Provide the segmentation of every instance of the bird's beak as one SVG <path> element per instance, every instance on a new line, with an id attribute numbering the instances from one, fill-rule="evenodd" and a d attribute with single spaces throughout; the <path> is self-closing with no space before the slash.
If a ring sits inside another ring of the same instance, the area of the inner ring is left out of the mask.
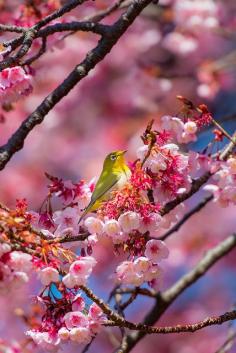
<path id="1" fill-rule="evenodd" d="M 124 155 L 127 151 L 128 150 L 125 150 L 121 151 L 120 155 Z"/>

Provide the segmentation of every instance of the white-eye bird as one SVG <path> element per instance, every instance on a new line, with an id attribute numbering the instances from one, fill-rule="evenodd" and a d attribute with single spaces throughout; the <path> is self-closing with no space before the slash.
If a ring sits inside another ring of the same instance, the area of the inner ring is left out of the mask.
<path id="1" fill-rule="evenodd" d="M 121 188 L 128 180 L 131 174 L 130 170 L 125 161 L 124 154 L 126 153 L 126 149 L 121 151 L 116 151 L 109 153 L 106 157 L 104 161 L 103 168 L 91 197 L 91 201 L 82 214 L 80 218 L 78 224 L 83 219 L 85 215 L 89 212 L 97 209 L 102 201 L 107 198 L 108 194 L 115 188 Z"/>

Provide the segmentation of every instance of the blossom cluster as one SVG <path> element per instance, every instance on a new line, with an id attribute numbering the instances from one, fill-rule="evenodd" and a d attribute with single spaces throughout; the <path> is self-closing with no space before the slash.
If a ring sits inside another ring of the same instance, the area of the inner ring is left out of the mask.
<path id="1" fill-rule="evenodd" d="M 46 174 L 50 182 L 48 186 L 48 195 L 39 213 L 33 212 L 27 212 L 27 216 L 33 226 L 49 239 L 66 236 L 75 237 L 81 233 L 87 234 L 85 238 L 76 243 L 80 250 L 81 257 L 71 264 L 67 273 L 62 280 L 63 284 L 70 289 L 86 284 L 88 278 L 91 273 L 96 261 L 92 256 L 93 248 L 104 236 L 112 241 L 115 253 L 119 254 L 121 252 L 129 254 L 132 259 L 123 262 L 114 270 L 116 281 L 127 284 L 140 285 L 146 282 L 152 287 L 159 288 L 162 276 L 162 270 L 159 265 L 160 261 L 168 256 L 168 249 L 164 243 L 156 239 L 161 230 L 169 227 L 171 223 L 178 219 L 169 215 L 163 217 L 159 212 L 162 206 L 176 197 L 190 189 L 193 177 L 204 159 L 199 154 L 183 154 L 176 142 L 195 140 L 197 131 L 207 120 L 200 115 L 196 118 L 186 118 L 165 116 L 162 120 L 163 124 L 161 130 L 154 133 L 155 139 L 151 142 L 152 131 L 143 136 L 143 144 L 137 150 L 137 161 L 130 165 L 131 174 L 129 180 L 122 188 L 110 192 L 109 197 L 102 202 L 95 214 L 89 213 L 79 224 L 78 221 L 84 209 L 89 203 L 95 184 L 94 179 L 87 184 L 83 181 L 75 183 L 57 178 Z M 49 285 L 52 278 L 55 283 L 59 282 L 59 274 L 56 268 L 45 267 L 41 269 L 40 277 L 44 285 Z M 52 204 L 53 198 L 59 199 L 62 205 L 61 209 L 53 211 Z"/>
<path id="2" fill-rule="evenodd" d="M 3 353 L 22 353 L 22 351 L 19 344 L 14 342 L 9 342 L 4 340 L 0 338 L 0 352 Z"/>
<path id="3" fill-rule="evenodd" d="M 22 67 L 18 66 L 7 68 L 0 72 L 0 103 L 9 104 L 19 100 L 22 96 L 26 96 L 32 92 L 32 86 L 31 82 L 32 80 L 32 76 L 26 73 Z"/>
<path id="4" fill-rule="evenodd" d="M 220 162 L 220 167 L 217 172 L 213 174 L 212 181 L 213 183 L 205 186 L 204 189 L 213 193 L 214 197 L 214 200 L 219 202 L 222 207 L 226 207 L 230 204 L 236 204 L 236 157 L 231 156 L 226 162 Z"/>
<path id="5" fill-rule="evenodd" d="M 167 247 L 164 242 L 154 239 L 150 240 L 146 243 L 145 256 L 138 257 L 133 261 L 125 261 L 118 265 L 116 271 L 117 277 L 119 282 L 125 284 L 130 284 L 136 286 L 140 286 L 145 282 L 149 283 L 151 287 L 155 288 L 157 291 L 161 288 L 163 273 L 162 269 L 157 263 L 164 259 L 168 257 L 169 251 Z"/>
<path id="6" fill-rule="evenodd" d="M 21 251 L 12 251 L 10 246 L 6 243 L 1 243 L 0 246 L 0 292 L 3 294 L 7 292 L 12 289 L 15 289 L 22 285 L 27 283 L 29 280 L 29 276 L 32 270 L 32 256 Z"/>
<path id="7" fill-rule="evenodd" d="M 85 301 L 80 294 L 73 295 L 75 294 L 70 293 L 61 300 L 57 301 L 57 306 L 53 305 L 50 299 L 46 298 L 41 299 L 46 309 L 43 317 L 41 326 L 38 329 L 28 330 L 26 334 L 38 345 L 44 349 L 51 351 L 57 349 L 62 344 L 70 342 L 74 342 L 78 344 L 87 344 L 91 341 L 92 337 L 98 333 L 106 319 L 101 309 L 94 303 L 89 306 L 87 306 Z"/>
<path id="8" fill-rule="evenodd" d="M 224 205 L 236 201 L 236 160 L 233 155 L 226 161 L 191 152 L 183 153 L 177 143 L 187 143 L 196 139 L 196 134 L 202 127 L 210 122 L 212 118 L 206 106 L 195 107 L 183 97 L 185 116 L 165 116 L 161 119 L 162 125 L 158 130 L 154 130 L 151 122 L 141 137 L 143 143 L 137 149 L 135 162 L 129 163 L 130 175 L 125 184 L 120 188 L 113 188 L 94 212 L 90 212 L 79 222 L 80 217 L 89 203 L 96 184 L 94 179 L 87 183 L 83 180 L 74 182 L 45 174 L 49 181 L 47 196 L 38 212 L 29 211 L 26 200 L 18 200 L 15 211 L 3 209 L 0 214 L 5 231 L 1 234 L 0 255 L 0 265 L 1 275 L 0 288 L 12 288 L 28 281 L 28 275 L 34 270 L 44 288 L 38 297 L 43 313 L 41 323 L 28 330 L 27 334 L 37 345 L 47 350 L 55 350 L 65 343 L 74 342 L 87 345 L 99 331 L 106 320 L 104 313 L 94 302 L 88 306 L 80 292 L 87 284 L 97 262 L 93 249 L 105 239 L 110 241 L 115 255 L 123 256 L 113 270 L 112 280 L 120 286 L 127 285 L 138 287 L 146 284 L 157 292 L 161 289 L 164 271 L 163 260 L 168 259 L 169 251 L 165 243 L 158 239 L 159 234 L 179 218 L 177 209 L 174 214 L 163 215 L 162 209 L 165 205 L 180 195 L 190 190 L 193 178 L 202 166 L 213 174 L 214 185 L 208 185 L 208 190 L 214 191 L 214 197 Z M 12 250 L 9 244 L 11 236 L 20 249 Z M 73 247 L 63 245 L 64 241 L 74 242 Z"/>
<path id="9" fill-rule="evenodd" d="M 22 4 L 18 7 L 14 22 L 17 26 L 31 27 L 37 22 L 41 19 L 47 16 L 52 12 L 59 9 L 61 5 L 61 1 L 59 0 L 51 0 L 47 1 L 36 1 L 32 3 L 31 2 L 24 4 Z"/>

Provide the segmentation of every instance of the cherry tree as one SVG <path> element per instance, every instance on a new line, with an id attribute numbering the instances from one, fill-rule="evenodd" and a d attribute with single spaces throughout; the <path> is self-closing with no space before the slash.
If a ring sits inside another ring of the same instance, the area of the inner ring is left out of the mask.
<path id="1" fill-rule="evenodd" d="M 236 318 L 229 270 L 235 266 L 232 253 L 235 248 L 236 158 L 235 153 L 236 135 L 223 127 L 221 122 L 233 117 L 222 116 L 218 122 L 213 112 L 217 96 L 223 90 L 230 92 L 235 86 L 234 63 L 235 53 L 233 47 L 236 8 L 232 0 L 226 6 L 223 1 L 203 0 L 159 0 L 119 0 L 115 2 L 80 0 L 26 0 L 21 2 L 8 0 L 0 3 L 1 13 L 0 112 L 3 133 L 0 160 L 2 191 L 0 207 L 0 284 L 1 306 L 7 323 L 1 332 L 0 351 L 10 353 L 62 351 L 75 352 L 97 351 L 106 352 L 154 351 L 157 343 L 163 351 L 193 351 L 198 344 L 198 351 L 226 352 L 232 347 L 236 334 L 232 323 Z M 120 149 L 125 146 L 129 150 L 127 160 L 131 173 L 129 180 L 119 189 L 113 189 L 96 211 L 88 213 L 79 223 L 80 217 L 90 201 L 99 173 L 104 153 L 112 145 Z M 205 281 L 203 293 L 196 291 L 186 305 L 181 299 L 197 281 Z M 210 137 L 199 152 L 193 146 L 206 130 Z M 218 262 L 217 270 L 213 269 L 214 284 L 208 272 Z M 13 325 L 17 332 L 13 339 L 8 325 Z"/>

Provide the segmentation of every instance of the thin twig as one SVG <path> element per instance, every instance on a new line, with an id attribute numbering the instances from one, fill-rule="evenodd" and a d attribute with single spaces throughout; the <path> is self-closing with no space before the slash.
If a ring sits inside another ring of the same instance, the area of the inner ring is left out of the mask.
<path id="1" fill-rule="evenodd" d="M 233 346 L 235 342 L 236 336 L 236 332 L 234 331 L 232 331 L 229 335 L 228 337 L 223 344 L 215 353 L 226 353 L 230 351 L 230 350 Z"/>
<path id="2" fill-rule="evenodd" d="M 44 119 L 48 112 L 53 109 L 55 105 L 63 99 L 74 87 L 77 84 L 108 54 L 119 39 L 125 32 L 141 12 L 152 0 L 134 0 L 125 13 L 110 27 L 109 34 L 103 36 L 94 49 L 89 52 L 84 60 L 78 65 L 74 69 L 68 76 L 52 93 L 47 96 L 34 112 L 30 114 L 27 118 L 10 138 L 7 143 L 0 148 L 0 169 L 1 171 L 16 152 L 23 148 L 24 142 L 29 133 L 33 130 L 35 126 L 43 122 Z M 75 0 L 71 2 L 75 4 Z"/>
<path id="3" fill-rule="evenodd" d="M 131 330 L 140 331 L 144 332 L 147 334 L 168 334 L 175 333 L 190 332 L 194 332 L 202 329 L 206 327 L 216 325 L 220 325 L 224 323 L 224 322 L 231 321 L 236 319 L 236 310 L 232 310 L 234 311 L 227 312 L 221 315 L 217 316 L 209 317 L 203 320 L 193 324 L 187 324 L 181 325 L 179 324 L 174 326 L 152 327 L 147 326 L 139 324 L 134 324 L 127 321 L 124 322 L 123 325 Z M 116 322 L 108 322 L 104 324 L 107 326 L 116 326 Z"/>
<path id="4" fill-rule="evenodd" d="M 162 216 L 166 215 L 168 213 L 173 210 L 173 209 L 184 201 L 188 199 L 200 189 L 210 178 L 213 174 L 210 172 L 206 172 L 206 173 L 197 179 L 192 182 L 192 185 L 190 190 L 189 191 L 182 194 L 174 199 L 174 200 L 169 202 L 163 206 L 159 212 Z M 232 141 L 228 144 L 220 155 L 219 159 L 222 160 L 227 160 L 227 159 L 235 148 L 236 135 L 236 131 L 232 136 L 233 141 Z"/>
<path id="5" fill-rule="evenodd" d="M 157 321 L 163 314 L 171 305 L 175 300 L 178 297 L 188 288 L 200 278 L 218 261 L 226 255 L 236 247 L 236 234 L 230 236 L 221 242 L 216 246 L 207 252 L 201 261 L 188 273 L 181 278 L 171 287 L 162 294 L 157 294 L 156 301 L 154 305 L 150 310 L 143 321 L 143 324 L 151 326 L 155 324 Z M 145 332 L 133 332 L 123 338 L 121 345 L 118 351 L 120 353 L 126 353 L 130 352 L 135 345 L 145 336 Z"/>
<path id="6" fill-rule="evenodd" d="M 88 21 L 98 22 L 100 21 L 114 12 L 118 9 L 119 9 L 123 2 L 124 4 L 125 0 L 119 0 L 107 8 L 98 12 L 97 12 L 94 14 L 86 17 L 85 20 Z"/>
<path id="7" fill-rule="evenodd" d="M 43 27 L 52 21 L 62 16 L 87 0 L 71 0 L 66 4 L 59 9 L 55 11 L 51 14 L 45 17 L 28 29 L 22 30 L 19 32 L 23 32 L 23 35 L 15 39 L 10 41 L 2 44 L 6 47 L 11 46 L 11 51 L 15 49 L 22 44 L 19 50 L 13 56 L 9 56 L 0 63 L 0 70 L 2 70 L 13 65 L 18 64 L 19 60 L 29 51 L 33 42 L 37 35 L 37 32 Z M 22 29 L 21 27 L 18 28 Z"/>

